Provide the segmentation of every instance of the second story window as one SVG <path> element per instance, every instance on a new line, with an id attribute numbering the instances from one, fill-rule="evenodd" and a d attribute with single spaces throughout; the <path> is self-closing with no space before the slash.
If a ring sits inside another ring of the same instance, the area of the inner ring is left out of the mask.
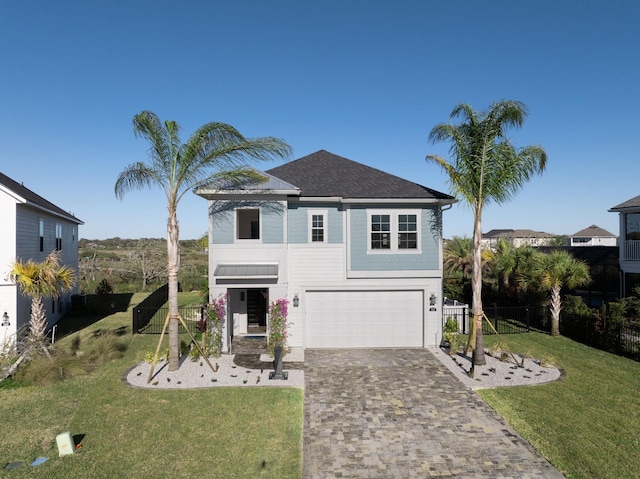
<path id="1" fill-rule="evenodd" d="M 407 215 L 402 214 L 398 216 L 398 249 L 417 249 L 417 215 Z"/>
<path id="2" fill-rule="evenodd" d="M 314 243 L 327 243 L 327 212 L 324 210 L 311 210 L 308 212 L 309 228 L 309 242 Z"/>
<path id="3" fill-rule="evenodd" d="M 58 251 L 62 250 L 62 225 L 60 224 L 56 224 L 55 227 L 55 235 L 56 245 L 55 249 Z"/>
<path id="4" fill-rule="evenodd" d="M 371 216 L 371 249 L 391 249 L 391 230 L 390 215 L 386 214 L 375 214 Z"/>
<path id="5" fill-rule="evenodd" d="M 240 209 L 236 210 L 236 224 L 237 234 L 236 238 L 243 240 L 249 239 L 256 240 L 260 239 L 260 209 L 248 209 Z"/>
<path id="6" fill-rule="evenodd" d="M 42 252 L 44 251 L 44 221 L 43 219 L 39 219 L 39 251 Z"/>
<path id="7" fill-rule="evenodd" d="M 420 216 L 418 210 L 397 210 L 390 209 L 386 210 L 368 210 L 368 217 L 369 239 L 368 253 L 380 253 L 419 254 L 421 251 L 421 242 L 419 233 L 420 229 Z"/>

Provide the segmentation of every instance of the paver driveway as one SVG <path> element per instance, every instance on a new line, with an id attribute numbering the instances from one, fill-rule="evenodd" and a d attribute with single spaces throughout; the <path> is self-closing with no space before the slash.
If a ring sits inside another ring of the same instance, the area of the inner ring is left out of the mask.
<path id="1" fill-rule="evenodd" d="M 305 350 L 305 381 L 303 459 L 303 479 L 338 478 L 401 478 L 420 477 L 501 478 L 563 478 L 560 474 L 474 393 L 462 385 L 427 349 L 380 349 L 376 350 Z"/>

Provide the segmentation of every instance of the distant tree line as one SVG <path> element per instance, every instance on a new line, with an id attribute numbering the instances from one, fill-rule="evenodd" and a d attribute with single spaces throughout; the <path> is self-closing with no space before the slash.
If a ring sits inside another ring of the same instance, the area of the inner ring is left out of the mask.
<path id="1" fill-rule="evenodd" d="M 125 239 L 117 237 L 101 240 L 79 239 L 79 259 L 78 286 L 79 292 L 88 294 L 99 293 L 103 294 L 107 293 L 138 292 L 151 291 L 166 283 L 167 275 L 167 257 L 166 240 L 157 238 Z M 183 290 L 194 290 L 207 291 L 208 259 L 206 248 L 206 235 L 204 239 L 179 241 L 182 254 L 179 281 Z"/>

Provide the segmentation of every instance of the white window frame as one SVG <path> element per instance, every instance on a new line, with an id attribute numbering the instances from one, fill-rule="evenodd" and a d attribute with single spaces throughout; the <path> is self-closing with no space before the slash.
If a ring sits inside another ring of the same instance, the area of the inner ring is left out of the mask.
<path id="1" fill-rule="evenodd" d="M 43 218 L 39 218 L 39 251 L 42 252 L 44 251 L 44 241 L 45 229 L 44 220 Z"/>
<path id="2" fill-rule="evenodd" d="M 367 245 L 367 254 L 422 254 L 421 239 L 421 210 L 417 209 L 366 209 L 367 219 L 367 233 L 366 237 Z M 374 249 L 371 247 L 372 223 L 372 215 L 389 215 L 390 219 L 390 234 L 391 244 L 389 249 Z M 416 248 L 399 249 L 399 215 L 416 215 Z"/>
<path id="3" fill-rule="evenodd" d="M 63 237 L 62 228 L 62 224 L 56 222 L 55 227 L 55 247 L 56 251 L 61 251 L 62 249 Z"/>
<path id="4" fill-rule="evenodd" d="M 311 209 L 307 211 L 308 215 L 308 244 L 324 244 L 328 243 L 328 210 Z M 313 216 L 322 216 L 323 226 L 322 228 L 323 232 L 323 241 L 313 241 L 313 230 L 315 229 L 313 223 Z"/>
<path id="5" fill-rule="evenodd" d="M 263 235 L 262 226 L 263 226 L 262 211 L 261 207 L 242 207 L 240 208 L 235 208 L 234 213 L 234 241 L 237 243 L 261 243 Z M 254 210 L 258 211 L 258 238 L 240 238 L 239 230 L 238 213 L 243 210 Z"/>

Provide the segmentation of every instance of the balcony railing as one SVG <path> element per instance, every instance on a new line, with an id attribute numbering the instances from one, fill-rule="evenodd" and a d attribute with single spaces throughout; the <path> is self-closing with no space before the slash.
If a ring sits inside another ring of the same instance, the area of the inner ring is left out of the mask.
<path id="1" fill-rule="evenodd" d="M 640 240 L 631 240 L 623 242 L 623 252 L 622 250 L 623 255 L 622 259 L 629 261 L 640 261 Z"/>

